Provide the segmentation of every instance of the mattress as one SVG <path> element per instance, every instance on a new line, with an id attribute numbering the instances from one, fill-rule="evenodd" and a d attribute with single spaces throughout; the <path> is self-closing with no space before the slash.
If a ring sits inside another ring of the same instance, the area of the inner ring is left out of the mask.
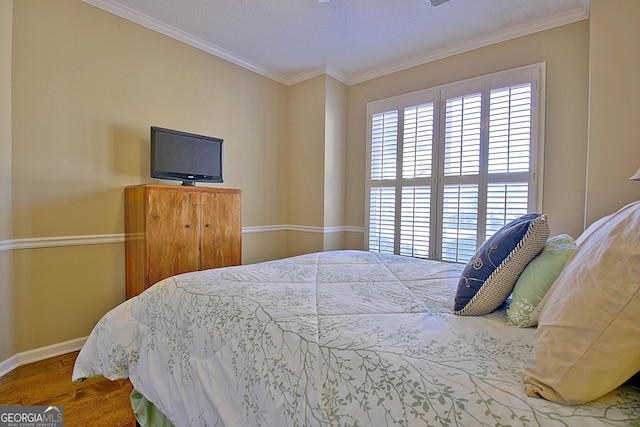
<path id="1" fill-rule="evenodd" d="M 507 327 L 505 306 L 486 316 L 457 316 L 452 313 L 453 299 L 463 265 L 362 251 L 331 251 L 254 264 L 182 274 L 164 280 L 107 313 L 95 327 L 77 358 L 73 376 L 74 382 L 101 375 L 110 379 L 129 378 L 135 389 L 177 426 L 526 426 L 633 426 L 640 417 L 640 390 L 630 386 L 621 387 L 588 404 L 570 407 L 525 395 L 523 383 L 524 369 L 533 347 L 534 328 Z"/>

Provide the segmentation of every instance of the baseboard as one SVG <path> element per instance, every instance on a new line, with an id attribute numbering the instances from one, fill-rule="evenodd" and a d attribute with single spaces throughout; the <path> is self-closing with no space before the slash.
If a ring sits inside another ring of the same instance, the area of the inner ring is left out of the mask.
<path id="1" fill-rule="evenodd" d="M 20 366 L 64 354 L 80 350 L 86 341 L 88 337 L 83 337 L 72 340 L 35 349 L 20 353 L 17 354 L 4 361 L 0 362 L 0 378 Z"/>

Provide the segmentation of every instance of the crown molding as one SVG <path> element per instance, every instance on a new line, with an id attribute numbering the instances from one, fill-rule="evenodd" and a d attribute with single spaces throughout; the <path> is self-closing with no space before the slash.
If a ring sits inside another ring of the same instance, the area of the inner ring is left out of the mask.
<path id="1" fill-rule="evenodd" d="M 287 85 L 287 77 L 281 74 L 236 55 L 224 49 L 162 22 L 135 10 L 110 0 L 81 0 L 84 2 L 160 33 L 218 57 L 261 75 L 283 84 Z"/>
<path id="2" fill-rule="evenodd" d="M 446 48 L 440 49 L 402 61 L 360 73 L 349 78 L 346 84 L 350 86 L 390 74 L 466 52 L 542 31 L 584 20 L 589 18 L 589 9 L 577 9 L 572 11 L 520 26 L 511 28 L 469 41 L 466 41 Z"/>
<path id="3" fill-rule="evenodd" d="M 285 78 L 284 83 L 288 86 L 294 85 L 301 82 L 323 75 L 327 75 L 341 82 L 346 85 L 349 85 L 349 77 L 343 73 L 333 67 L 329 65 L 325 64 L 299 73 Z"/>
<path id="4" fill-rule="evenodd" d="M 464 42 L 442 49 L 438 49 L 422 55 L 350 76 L 343 73 L 328 64 L 320 66 L 289 76 L 274 71 L 236 55 L 224 49 L 185 32 L 111 0 L 81 0 L 84 2 L 182 42 L 285 85 L 290 86 L 326 74 L 349 86 L 462 53 L 519 37 L 584 20 L 589 18 L 589 6 L 560 14 L 528 24 L 511 28 L 469 41 Z"/>

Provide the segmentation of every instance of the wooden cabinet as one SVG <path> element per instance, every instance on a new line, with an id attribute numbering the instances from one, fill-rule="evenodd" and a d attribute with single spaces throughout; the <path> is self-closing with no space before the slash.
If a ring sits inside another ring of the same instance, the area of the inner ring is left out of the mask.
<path id="1" fill-rule="evenodd" d="M 241 191 L 233 189 L 221 189 L 202 187 L 186 187 L 175 185 L 139 185 L 125 188 L 125 239 L 126 261 L 126 298 L 133 297 L 160 280 L 180 273 L 240 264 L 242 231 L 241 218 Z"/>

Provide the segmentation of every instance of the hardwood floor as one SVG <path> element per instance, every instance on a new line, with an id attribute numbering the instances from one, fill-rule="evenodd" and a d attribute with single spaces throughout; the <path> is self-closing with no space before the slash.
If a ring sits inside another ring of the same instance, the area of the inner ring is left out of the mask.
<path id="1" fill-rule="evenodd" d="M 82 383 L 72 383 L 71 377 L 75 360 L 79 352 L 74 352 L 19 367 L 0 378 L 0 406 L 34 405 L 41 406 L 64 406 L 64 427 L 96 426 L 115 427 L 135 427 L 136 423 L 129 399 L 132 387 L 128 380 L 111 381 L 103 378 L 89 379 Z"/>

